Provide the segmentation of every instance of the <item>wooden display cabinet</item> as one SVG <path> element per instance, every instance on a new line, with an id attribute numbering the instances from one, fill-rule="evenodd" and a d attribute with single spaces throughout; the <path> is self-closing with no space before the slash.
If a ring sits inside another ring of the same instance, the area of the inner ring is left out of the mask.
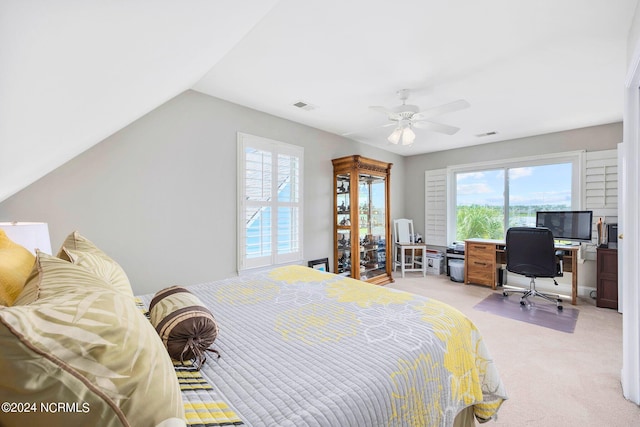
<path id="1" fill-rule="evenodd" d="M 389 193 L 391 164 L 355 155 L 331 160 L 334 170 L 334 272 L 339 274 L 376 284 L 386 284 L 393 281 L 391 273 L 392 261 L 391 253 L 390 200 Z"/>

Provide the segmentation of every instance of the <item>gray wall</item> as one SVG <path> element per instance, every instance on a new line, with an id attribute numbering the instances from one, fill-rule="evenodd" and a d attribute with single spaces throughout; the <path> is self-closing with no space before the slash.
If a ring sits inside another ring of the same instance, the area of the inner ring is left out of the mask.
<path id="1" fill-rule="evenodd" d="M 391 185 L 392 218 L 404 217 L 413 218 L 417 231 L 424 232 L 424 171 L 452 165 L 546 153 L 584 149 L 588 151 L 614 148 L 622 139 L 622 124 L 618 123 L 409 157 L 403 157 L 331 134 L 192 91 L 187 91 L 128 126 L 0 204 L 0 221 L 44 221 L 49 223 L 53 249 L 57 250 L 68 233 L 77 229 L 118 261 L 128 273 L 136 293 L 150 293 L 172 284 L 189 284 L 229 277 L 236 274 L 236 135 L 238 131 L 303 146 L 305 150 L 305 182 L 304 251 L 306 260 L 332 256 L 332 158 L 357 154 L 393 163 Z"/>
<path id="2" fill-rule="evenodd" d="M 404 179 L 405 183 L 405 212 L 408 218 L 413 218 L 416 230 L 423 231 L 425 219 L 425 171 L 444 168 L 449 166 L 504 159 L 537 155 L 543 153 L 555 153 L 578 150 L 597 151 L 617 148 L 617 144 L 622 142 L 622 122 L 585 128 L 487 144 L 409 157 L 405 159 Z"/>
<path id="3" fill-rule="evenodd" d="M 0 204 L 0 221 L 44 221 L 49 223 L 53 250 L 57 250 L 68 233 L 77 229 L 120 263 L 127 273 L 137 294 L 150 293 L 172 284 L 191 284 L 233 276 L 236 272 L 236 163 L 237 153 L 236 132 L 243 132 L 302 146 L 305 150 L 304 193 L 304 255 L 308 259 L 332 256 L 332 158 L 355 154 L 393 163 L 391 183 L 391 208 L 393 217 L 404 216 L 404 192 L 403 157 L 331 134 L 192 91 L 187 91 L 128 126 Z"/>

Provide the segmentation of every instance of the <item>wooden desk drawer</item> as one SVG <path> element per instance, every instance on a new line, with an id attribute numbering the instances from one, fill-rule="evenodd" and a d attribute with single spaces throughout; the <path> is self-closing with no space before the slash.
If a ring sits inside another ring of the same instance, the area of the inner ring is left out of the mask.
<path id="1" fill-rule="evenodd" d="M 486 260 L 482 260 L 477 258 L 469 258 L 467 263 L 469 271 L 468 276 L 469 282 L 488 285 L 491 286 L 494 275 L 493 277 L 494 264 Z"/>
<path id="2" fill-rule="evenodd" d="M 488 255 L 495 254 L 496 246 L 491 244 L 479 243 L 475 243 L 467 242 L 466 247 L 466 253 L 471 254 L 475 256 L 482 256 L 483 254 Z"/>
<path id="3" fill-rule="evenodd" d="M 471 251 L 466 255 L 471 259 L 484 263 L 489 264 L 495 264 L 495 260 L 496 254 L 495 255 L 495 249 L 492 251 Z"/>
<path id="4" fill-rule="evenodd" d="M 466 261 L 465 265 L 466 269 L 466 279 L 467 283 L 471 283 L 494 287 L 495 283 L 496 253 L 496 244 L 468 242 L 466 242 L 465 255 Z"/>
<path id="5" fill-rule="evenodd" d="M 479 285 L 487 286 L 489 287 L 493 287 L 492 284 L 494 280 L 493 274 L 489 272 L 469 272 L 468 277 L 468 283 Z"/>
<path id="6" fill-rule="evenodd" d="M 492 259 L 484 259 L 477 257 L 469 257 L 467 263 L 469 266 L 470 271 L 493 271 L 495 264 Z"/>

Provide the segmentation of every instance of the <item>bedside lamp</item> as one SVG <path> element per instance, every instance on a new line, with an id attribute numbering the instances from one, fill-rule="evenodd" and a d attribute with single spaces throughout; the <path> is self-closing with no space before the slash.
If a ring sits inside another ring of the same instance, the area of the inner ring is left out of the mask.
<path id="1" fill-rule="evenodd" d="M 24 247 L 35 255 L 35 250 L 36 248 L 43 252 L 51 255 L 52 253 L 48 227 L 48 223 L 36 222 L 0 222 L 0 229 L 4 230 L 8 238 L 14 242 Z"/>

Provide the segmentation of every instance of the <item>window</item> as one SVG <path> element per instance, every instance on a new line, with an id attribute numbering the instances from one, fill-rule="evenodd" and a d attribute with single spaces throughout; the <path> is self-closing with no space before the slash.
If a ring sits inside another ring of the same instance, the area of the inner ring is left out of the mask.
<path id="1" fill-rule="evenodd" d="M 239 217 L 238 232 L 238 271 L 302 260 L 302 181 L 303 147 L 296 146 L 241 133 L 238 136 L 238 172 Z"/>
<path id="2" fill-rule="evenodd" d="M 536 212 L 540 210 L 567 210 L 578 209 L 581 204 L 580 193 L 580 180 L 581 152 L 558 155 L 478 165 L 470 165 L 450 168 L 450 177 L 454 194 L 449 211 L 449 224 L 454 225 L 449 234 L 457 240 L 472 238 L 503 239 L 508 228 L 515 226 L 535 226 Z"/>
<path id="3" fill-rule="evenodd" d="M 482 171 L 462 172 L 456 173 L 456 240 L 463 240 L 467 238 L 476 237 L 499 239 L 504 235 L 504 193 L 504 169 Z"/>

